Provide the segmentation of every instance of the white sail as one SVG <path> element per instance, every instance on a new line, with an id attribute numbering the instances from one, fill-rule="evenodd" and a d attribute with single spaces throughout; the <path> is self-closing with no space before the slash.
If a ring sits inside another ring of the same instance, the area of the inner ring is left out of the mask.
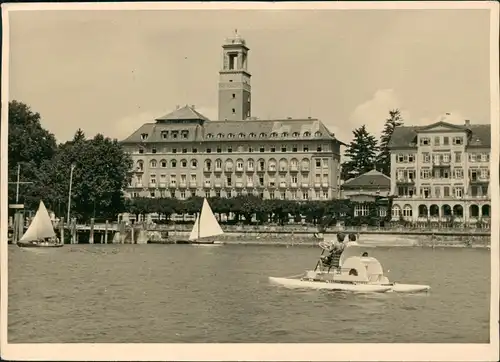
<path id="1" fill-rule="evenodd" d="M 44 201 L 40 201 L 39 207 L 35 215 L 26 232 L 19 241 L 22 242 L 27 242 L 45 238 L 51 238 L 56 236 L 50 217 L 46 208 L 43 202 Z"/>
<path id="2" fill-rule="evenodd" d="M 201 211 L 201 212 L 197 217 L 189 238 L 189 240 L 195 240 L 215 236 L 221 235 L 224 233 L 219 224 L 213 213 L 211 208 L 206 198 L 205 197 Z"/>

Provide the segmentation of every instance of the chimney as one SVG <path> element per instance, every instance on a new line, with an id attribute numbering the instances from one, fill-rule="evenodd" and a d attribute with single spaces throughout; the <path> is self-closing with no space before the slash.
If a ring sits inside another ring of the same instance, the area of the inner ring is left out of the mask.
<path id="1" fill-rule="evenodd" d="M 470 120 L 465 120 L 465 126 L 469 127 L 470 125 Z"/>

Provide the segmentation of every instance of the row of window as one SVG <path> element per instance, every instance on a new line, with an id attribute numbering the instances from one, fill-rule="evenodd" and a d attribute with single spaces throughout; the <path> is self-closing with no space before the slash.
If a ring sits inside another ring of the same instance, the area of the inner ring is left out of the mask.
<path id="1" fill-rule="evenodd" d="M 432 154 L 427 152 L 421 154 L 423 164 L 424 163 L 431 163 L 431 159 L 434 164 L 446 163 L 450 163 L 452 159 L 452 153 L 436 153 Z M 490 157 L 489 153 L 472 153 L 468 152 L 468 158 L 469 162 L 490 162 Z M 414 163 L 416 159 L 414 154 L 398 154 L 396 158 L 396 163 Z M 454 162 L 458 163 L 462 162 L 462 156 L 463 152 L 454 152 Z"/>
<path id="2" fill-rule="evenodd" d="M 299 185 L 299 179 L 296 175 L 289 178 L 280 177 L 278 182 L 277 179 L 272 177 L 268 177 L 267 180 L 269 186 L 286 185 L 289 183 L 291 185 Z M 266 178 L 262 176 L 255 178 L 249 175 L 245 178 L 247 186 L 254 186 L 254 180 L 257 180 L 257 185 L 264 186 Z M 323 174 L 316 174 L 314 180 L 315 183 L 328 187 L 329 181 L 329 175 L 325 173 Z M 233 184 L 243 184 L 243 177 L 238 177 L 234 178 L 231 176 L 224 176 L 224 184 L 228 186 L 233 186 Z M 178 179 L 176 174 L 171 174 L 169 178 L 169 185 L 172 187 L 177 187 L 177 183 Z M 149 178 L 149 185 L 153 186 L 158 184 L 158 179 L 156 174 L 151 174 Z M 142 187 L 143 183 L 143 177 L 138 175 L 135 179 L 135 187 Z M 187 185 L 188 174 L 180 174 L 180 184 Z M 167 181 L 167 174 L 161 174 L 159 180 L 160 184 L 166 185 Z M 197 174 L 191 174 L 189 179 L 191 184 L 197 185 Z M 204 178 L 204 187 L 210 187 L 212 183 L 211 179 Z M 300 184 L 309 184 L 309 178 L 302 177 L 300 180 Z M 218 176 L 214 179 L 214 184 L 222 184 L 222 178 Z M 130 186 L 133 185 L 132 180 L 131 179 Z"/>
<path id="3" fill-rule="evenodd" d="M 426 136 L 419 136 L 420 142 L 419 142 L 421 146 L 428 146 L 432 145 L 437 146 L 447 146 L 451 144 L 454 145 L 463 145 L 464 143 L 464 137 L 462 136 L 448 137 L 450 136 L 436 136 L 432 137 Z"/>
<path id="4" fill-rule="evenodd" d="M 290 137 L 290 132 L 272 132 L 268 135 L 266 132 L 262 132 L 257 135 L 257 133 L 251 132 L 247 134 L 242 132 L 237 134 L 231 133 L 226 134 L 222 133 L 212 134 L 214 133 L 207 133 L 206 136 L 207 139 L 211 139 L 215 138 L 220 139 L 226 138 L 229 139 L 240 138 L 238 139 L 249 138 L 277 138 L 279 137 L 286 138 Z M 160 133 L 162 139 L 189 139 L 189 130 L 165 130 Z M 302 137 L 311 137 L 312 133 L 308 131 L 302 132 Z M 149 133 L 141 133 L 141 140 L 145 140 L 149 137 Z M 301 133 L 297 132 L 292 132 L 291 137 L 301 137 Z M 323 135 L 320 131 L 314 132 L 314 137 L 320 137 Z"/>
<path id="5" fill-rule="evenodd" d="M 299 148 L 298 145 L 294 145 L 290 148 L 286 145 L 282 145 L 278 148 L 274 145 L 267 146 L 262 145 L 258 147 L 252 146 L 248 146 L 245 150 L 245 147 L 241 145 L 236 147 L 236 153 L 251 153 L 258 152 L 262 153 L 266 152 L 270 153 L 274 153 L 278 152 L 278 149 L 283 153 L 290 151 L 293 152 L 299 152 Z M 233 153 L 234 150 L 233 145 L 226 145 L 224 151 L 221 145 L 215 148 L 205 147 L 205 153 Z M 315 152 L 329 152 L 330 148 L 328 144 L 318 145 L 317 144 Z M 174 147 L 169 150 L 174 154 L 181 153 L 189 153 L 187 148 L 181 148 L 179 149 Z M 306 153 L 310 152 L 314 148 L 310 148 L 309 145 L 303 145 L 301 152 Z M 148 150 L 143 147 L 138 147 L 138 153 L 141 154 L 147 153 Z M 152 147 L 150 152 L 154 154 L 158 153 L 158 148 Z M 198 148 L 191 148 L 191 153 L 198 153 Z M 169 153 L 167 148 L 163 148 L 162 153 Z"/>
<path id="6" fill-rule="evenodd" d="M 158 197 L 167 197 L 183 199 L 198 196 L 203 196 L 208 198 L 213 197 L 234 197 L 253 194 L 255 196 L 262 198 L 288 200 L 309 200 L 313 199 L 320 200 L 325 200 L 329 199 L 329 194 L 328 190 L 321 191 L 317 190 L 312 194 L 306 190 L 300 190 L 281 191 L 269 190 L 266 192 L 255 190 L 247 191 L 249 190 L 206 190 L 201 194 L 194 190 L 163 190 L 161 191 L 151 190 L 148 195 L 153 198 Z M 139 197 L 142 195 L 138 192 L 132 192 L 130 197 Z"/>
<path id="7" fill-rule="evenodd" d="M 464 172 L 463 168 L 443 169 L 438 169 L 422 168 L 420 171 L 420 179 L 425 180 L 433 178 L 442 179 L 464 179 Z M 490 176 L 490 170 L 487 168 L 482 168 L 478 169 L 468 169 L 469 179 L 472 181 L 485 180 L 489 180 Z M 404 181 L 415 182 L 416 176 L 416 170 L 408 169 L 397 169 L 396 172 L 397 177 L 396 181 Z"/>
<path id="8" fill-rule="evenodd" d="M 463 185 L 456 185 L 452 186 L 423 186 L 419 188 L 402 186 L 397 188 L 397 196 L 402 197 L 413 197 L 417 195 L 423 198 L 440 198 L 442 197 L 447 198 L 449 197 L 462 198 L 465 196 L 464 187 Z M 488 192 L 488 187 L 476 186 L 473 188 L 471 187 L 469 192 L 470 196 L 479 197 L 486 196 Z"/>
<path id="9" fill-rule="evenodd" d="M 178 168 L 178 161 L 172 158 L 169 163 L 164 159 L 159 161 L 152 159 L 149 163 L 149 168 L 168 168 Z M 267 163 L 269 171 L 277 171 L 278 167 L 280 171 L 288 171 L 288 160 L 284 159 L 280 159 L 279 162 L 274 159 L 269 159 Z M 204 171 L 209 172 L 216 170 L 222 170 L 224 160 L 218 159 L 214 161 L 208 159 L 204 161 Z M 232 159 L 228 159 L 224 162 L 225 170 L 230 171 L 234 170 L 236 162 L 236 171 L 243 171 L 245 162 L 241 159 L 239 159 L 234 163 Z M 266 160 L 260 159 L 256 162 L 252 159 L 246 160 L 247 170 L 254 170 L 256 163 L 258 171 L 265 171 L 266 167 Z M 326 158 L 320 159 L 319 158 L 314 160 L 315 167 L 327 169 L 329 168 L 329 159 Z M 299 163 L 299 159 L 292 159 L 290 162 L 290 170 L 298 170 Z M 309 170 L 310 160 L 304 158 L 301 162 L 302 170 L 305 171 Z M 136 171 L 140 172 L 144 171 L 144 161 L 139 159 L 136 163 Z M 192 169 L 198 169 L 198 160 L 192 158 L 189 163 L 189 164 Z M 188 160 L 182 159 L 179 163 L 180 168 L 188 168 Z"/>
<path id="10" fill-rule="evenodd" d="M 464 207 L 461 205 L 455 205 L 453 208 L 449 205 L 443 205 L 441 208 L 437 205 L 432 205 L 428 208 L 427 205 L 419 205 L 418 210 L 418 217 L 427 218 L 427 217 L 454 216 L 463 217 L 464 213 Z M 480 206 L 476 205 L 469 205 L 469 217 L 490 217 L 491 208 L 488 204 Z M 406 217 L 413 217 L 413 209 L 410 204 L 405 204 L 402 209 L 399 205 L 393 205 L 391 212 L 393 218 Z"/>

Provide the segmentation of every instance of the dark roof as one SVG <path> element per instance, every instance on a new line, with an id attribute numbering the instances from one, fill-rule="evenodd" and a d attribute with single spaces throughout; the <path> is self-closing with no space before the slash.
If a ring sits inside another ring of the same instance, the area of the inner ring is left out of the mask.
<path id="1" fill-rule="evenodd" d="M 463 130 L 469 133 L 468 147 L 483 147 L 487 148 L 491 147 L 491 124 L 483 124 L 457 125 L 441 121 L 439 122 L 425 126 L 401 126 L 395 128 L 389 144 L 389 148 L 400 148 L 417 147 L 417 134 L 420 132 L 430 130 L 435 127 L 441 126 L 450 128 L 450 130 L 457 129 Z"/>
<path id="2" fill-rule="evenodd" d="M 148 123 L 144 124 L 122 142 L 126 143 L 149 142 L 168 142 L 171 138 L 162 138 L 162 131 L 187 131 L 187 138 L 177 137 L 174 142 L 183 141 L 187 142 L 212 140 L 237 141 L 256 139 L 269 140 L 274 139 L 278 142 L 282 140 L 301 140 L 305 139 L 336 140 L 335 135 L 329 131 L 320 120 L 310 118 L 306 119 L 290 119 L 262 120 L 252 119 L 241 121 L 211 121 L 191 107 L 186 106 L 156 120 L 156 123 Z"/>
<path id="3" fill-rule="evenodd" d="M 206 117 L 198 112 L 192 107 L 187 105 L 174 111 L 166 115 L 156 119 L 157 122 L 168 121 L 177 121 L 192 120 L 211 121 Z"/>
<path id="4" fill-rule="evenodd" d="M 348 190 L 361 189 L 390 189 L 391 185 L 391 181 L 389 177 L 374 169 L 354 178 L 348 180 L 342 185 L 342 189 Z"/>

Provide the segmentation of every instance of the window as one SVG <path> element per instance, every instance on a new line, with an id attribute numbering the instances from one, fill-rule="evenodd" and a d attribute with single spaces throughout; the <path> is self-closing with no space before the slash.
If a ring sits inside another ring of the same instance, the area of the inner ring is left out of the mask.
<path id="1" fill-rule="evenodd" d="M 170 175 L 170 183 L 171 187 L 176 187 L 176 175 Z"/>
<path id="2" fill-rule="evenodd" d="M 430 169 L 422 169 L 421 172 L 421 178 L 424 179 L 429 179 L 430 177 Z"/>
<path id="3" fill-rule="evenodd" d="M 316 169 L 317 168 L 321 168 L 321 161 L 320 159 L 316 159 L 315 162 Z"/>
<path id="4" fill-rule="evenodd" d="M 462 145 L 463 143 L 463 137 L 454 137 L 453 140 L 453 144 L 456 145 Z"/>
<path id="5" fill-rule="evenodd" d="M 229 139 L 230 139 L 234 138 L 234 134 L 233 133 L 229 133 L 227 137 Z"/>
<path id="6" fill-rule="evenodd" d="M 296 190 L 292 190 L 291 192 L 290 190 L 290 195 L 292 200 L 296 200 L 297 198 L 297 192 Z"/>
<path id="7" fill-rule="evenodd" d="M 206 135 L 208 139 L 209 139 L 213 138 L 213 134 L 209 133 Z"/>
<path id="8" fill-rule="evenodd" d="M 186 160 L 182 160 L 181 162 L 181 166 L 182 168 L 186 168 L 187 166 L 187 161 Z"/>
<path id="9" fill-rule="evenodd" d="M 457 179 L 463 179 L 464 173 L 463 174 L 463 169 L 461 168 L 456 168 L 452 171 L 454 172 L 454 178 Z"/>
<path id="10" fill-rule="evenodd" d="M 140 153 L 138 154 L 143 154 L 144 153 L 144 149 L 143 148 L 139 148 L 138 152 Z"/>
<path id="11" fill-rule="evenodd" d="M 322 148 L 321 145 L 318 145 L 317 148 L 317 152 L 322 152 Z"/>
<path id="12" fill-rule="evenodd" d="M 160 163 L 160 165 L 162 168 L 166 168 L 167 166 L 167 161 L 165 160 L 161 160 Z"/>
<path id="13" fill-rule="evenodd" d="M 306 137 L 310 137 L 311 135 L 311 133 L 306 131 L 307 132 L 304 132 L 303 136 Z"/>
<path id="14" fill-rule="evenodd" d="M 251 138 L 255 138 L 256 136 L 256 134 L 252 132 L 249 134 L 250 139 Z"/>
<path id="15" fill-rule="evenodd" d="M 235 108 L 232 108 L 232 113 L 235 114 L 236 110 L 235 112 Z"/>
<path id="16" fill-rule="evenodd" d="M 197 148 L 192 148 L 192 153 L 197 153 Z"/>
<path id="17" fill-rule="evenodd" d="M 481 156 L 481 162 L 489 162 L 489 154 L 487 153 L 482 153 Z"/>
<path id="18" fill-rule="evenodd" d="M 426 137 L 422 137 L 421 139 L 420 137 L 420 145 L 425 146 L 429 145 L 430 143 L 430 139 Z"/>
<path id="19" fill-rule="evenodd" d="M 243 133 L 239 133 L 238 137 L 239 135 L 239 138 L 244 138 L 245 136 L 245 134 Z"/>
<path id="20" fill-rule="evenodd" d="M 476 154 L 472 153 L 470 154 L 469 155 L 469 161 L 472 162 L 476 162 Z"/>
<path id="21" fill-rule="evenodd" d="M 450 154 L 445 153 L 444 155 L 443 153 L 443 162 L 445 163 L 449 163 L 450 161 Z"/>
<path id="22" fill-rule="evenodd" d="M 434 138 L 434 142 L 435 146 L 440 146 L 440 138 L 441 137 L 437 136 Z"/>
<path id="23" fill-rule="evenodd" d="M 302 199 L 304 200 L 308 200 L 309 198 L 309 196 L 308 191 L 303 191 L 302 194 Z"/>
<path id="24" fill-rule="evenodd" d="M 300 136 L 299 132 L 293 132 L 292 135 L 294 137 L 299 137 Z"/>
<path id="25" fill-rule="evenodd" d="M 401 215 L 401 208 L 397 205 L 393 205 L 392 208 L 392 217 L 395 218 L 399 218 Z"/>
<path id="26" fill-rule="evenodd" d="M 175 191 L 173 190 L 170 191 L 170 196 L 171 198 L 175 198 Z"/>
<path id="27" fill-rule="evenodd" d="M 206 148 L 206 153 L 211 153 L 211 148 Z"/>
<path id="28" fill-rule="evenodd" d="M 172 153 L 176 154 L 177 153 L 177 149 L 176 148 L 172 148 Z"/>
<path id="29" fill-rule="evenodd" d="M 442 187 L 438 186 L 434 188 L 434 197 L 439 198 L 441 197 L 441 188 Z"/>
<path id="30" fill-rule="evenodd" d="M 175 160 L 171 160 L 171 168 L 175 168 L 177 165 L 177 161 Z"/>
<path id="31" fill-rule="evenodd" d="M 276 149 L 274 145 L 270 147 L 270 152 L 273 153 L 277 150 Z M 262 150 L 261 152 L 263 152 Z"/>
<path id="32" fill-rule="evenodd" d="M 211 197 L 211 193 L 210 190 L 206 190 L 205 193 L 205 198 L 210 198 Z"/>
<path id="33" fill-rule="evenodd" d="M 217 138 L 222 138 L 225 136 L 221 133 L 218 133 L 217 136 Z"/>
<path id="34" fill-rule="evenodd" d="M 462 159 L 462 153 L 460 152 L 455 152 L 455 161 L 456 163 L 460 163 Z"/>
<path id="35" fill-rule="evenodd" d="M 177 139 L 178 137 L 178 131 L 173 131 L 171 132 L 172 136 L 173 139 Z"/>
<path id="36" fill-rule="evenodd" d="M 186 199 L 186 192 L 185 190 L 181 190 L 180 193 L 180 199 Z"/>
<path id="37" fill-rule="evenodd" d="M 403 163 L 404 161 L 404 154 L 398 154 L 397 158 L 397 162 L 399 163 Z"/>
<path id="38" fill-rule="evenodd" d="M 450 195 L 450 187 L 448 186 L 444 186 L 443 189 L 443 196 L 445 197 L 449 197 Z"/>
<path id="39" fill-rule="evenodd" d="M 167 139 L 168 137 L 168 131 L 162 131 L 161 134 L 162 139 Z"/>
<path id="40" fill-rule="evenodd" d="M 197 160 L 193 160 L 195 159 L 191 160 L 191 168 L 196 169 L 198 166 Z"/>
<path id="41" fill-rule="evenodd" d="M 259 152 L 263 153 L 264 151 L 265 153 L 265 149 L 264 146 L 260 146 L 259 148 Z"/>
<path id="42" fill-rule="evenodd" d="M 148 136 L 148 134 L 146 133 L 142 133 L 141 136 L 141 140 L 146 140 Z"/>
<path id="43" fill-rule="evenodd" d="M 155 154 L 157 153 L 157 151 L 155 147 L 152 148 L 152 153 Z"/>
<path id="44" fill-rule="evenodd" d="M 309 152 L 309 147 L 307 146 L 303 146 L 303 152 L 305 153 Z"/>
<path id="45" fill-rule="evenodd" d="M 187 153 L 187 148 L 183 148 L 182 151 L 182 153 Z"/>
<path id="46" fill-rule="evenodd" d="M 156 168 L 157 166 L 157 161 L 155 160 L 151 160 L 150 163 L 150 167 L 152 168 Z"/>
<path id="47" fill-rule="evenodd" d="M 152 185 L 156 185 L 156 176 L 155 174 L 151 174 L 150 177 L 150 184 Z"/>
<path id="48" fill-rule="evenodd" d="M 281 148 L 281 152 L 287 152 L 287 146 L 286 145 L 282 145 Z"/>
<path id="49" fill-rule="evenodd" d="M 443 136 L 443 145 L 447 145 L 445 146 L 449 145 L 449 137 L 445 136 L 444 138 Z"/>
<path id="50" fill-rule="evenodd" d="M 259 136 L 261 138 L 265 138 L 266 136 L 266 134 L 264 133 L 260 133 Z"/>
<path id="51" fill-rule="evenodd" d="M 297 184 L 298 180 L 297 176 L 292 176 L 291 179 L 292 184 Z"/>
<path id="52" fill-rule="evenodd" d="M 462 198 L 463 194 L 463 188 L 461 187 L 455 187 L 454 190 L 454 194 L 456 198 Z"/>
<path id="53" fill-rule="evenodd" d="M 297 145 L 293 145 L 292 148 L 292 152 L 297 152 L 298 150 L 298 149 Z"/>
<path id="54" fill-rule="evenodd" d="M 236 96 L 233 92 L 232 97 L 234 100 Z"/>
<path id="55" fill-rule="evenodd" d="M 355 217 L 364 216 L 368 216 L 369 214 L 369 208 L 367 205 L 363 204 L 359 204 L 355 206 L 354 211 L 354 215 Z"/>
<path id="56" fill-rule="evenodd" d="M 232 146 L 228 146 L 227 149 L 227 153 L 232 153 Z"/>
<path id="57" fill-rule="evenodd" d="M 215 168 L 217 169 L 221 169 L 222 167 L 222 160 L 219 159 L 215 161 Z"/>
<path id="58" fill-rule="evenodd" d="M 190 175 L 191 177 L 191 182 L 196 182 L 197 180 L 196 174 L 192 174 Z"/>
<path id="59" fill-rule="evenodd" d="M 414 161 L 414 156 L 413 154 L 409 154 L 408 157 L 408 161 L 409 163 L 413 163 Z"/>
<path id="60" fill-rule="evenodd" d="M 405 205 L 403 209 L 403 217 L 408 218 L 412 217 L 412 209 L 410 205 Z"/>
<path id="61" fill-rule="evenodd" d="M 485 180 L 490 178 L 490 173 L 489 169 L 482 168 L 480 171 L 480 175 L 481 179 Z"/>
<path id="62" fill-rule="evenodd" d="M 221 153 L 222 152 L 222 148 L 221 147 L 217 147 L 216 151 L 217 153 Z"/>

